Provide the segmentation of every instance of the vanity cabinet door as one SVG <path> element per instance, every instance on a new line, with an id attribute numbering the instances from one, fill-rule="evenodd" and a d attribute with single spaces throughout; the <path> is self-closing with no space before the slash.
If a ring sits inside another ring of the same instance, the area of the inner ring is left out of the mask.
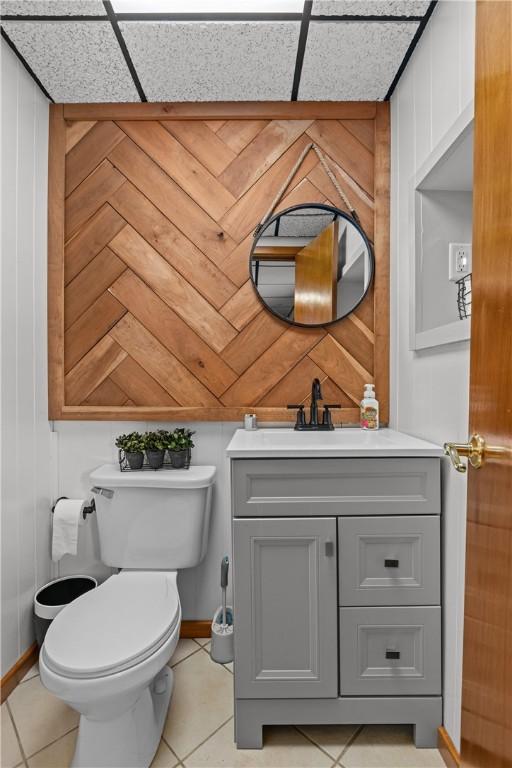
<path id="1" fill-rule="evenodd" d="M 337 668 L 337 593 L 336 518 L 238 519 L 234 521 L 235 657 L 235 693 L 238 698 L 303 698 L 338 697 Z"/>

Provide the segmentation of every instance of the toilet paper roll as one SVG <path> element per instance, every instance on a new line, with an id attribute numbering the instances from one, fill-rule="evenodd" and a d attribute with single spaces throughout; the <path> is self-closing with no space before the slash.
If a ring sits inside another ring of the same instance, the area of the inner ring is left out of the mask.
<path id="1" fill-rule="evenodd" d="M 86 503 L 84 499 L 60 499 L 55 506 L 53 517 L 52 544 L 52 561 L 58 561 L 66 554 L 76 555 L 78 542 L 78 528 L 84 524 L 82 510 Z"/>

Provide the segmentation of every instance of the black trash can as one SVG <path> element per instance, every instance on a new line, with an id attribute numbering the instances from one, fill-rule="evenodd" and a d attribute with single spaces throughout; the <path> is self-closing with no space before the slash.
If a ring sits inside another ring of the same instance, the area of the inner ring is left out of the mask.
<path id="1" fill-rule="evenodd" d="M 52 621 L 64 607 L 80 596 L 97 587 L 97 580 L 91 576 L 81 575 L 74 575 L 62 577 L 51 582 L 40 588 L 36 593 L 34 600 L 34 623 L 36 640 L 40 648 L 43 644 L 46 633 Z"/>

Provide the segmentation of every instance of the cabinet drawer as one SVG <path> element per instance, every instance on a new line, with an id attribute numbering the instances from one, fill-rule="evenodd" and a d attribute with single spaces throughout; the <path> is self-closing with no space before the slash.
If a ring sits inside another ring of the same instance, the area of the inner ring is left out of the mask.
<path id="1" fill-rule="evenodd" d="M 417 605 L 437 605 L 440 601 L 440 516 L 397 516 L 391 517 L 353 517 L 341 518 L 338 525 L 339 547 L 339 593 L 341 606 Z"/>
<path id="2" fill-rule="evenodd" d="M 342 459 L 321 458 L 317 459 L 236 459 L 232 461 L 232 483 L 233 517 L 337 515 L 436 515 L 440 513 L 440 464 L 438 458 L 370 458 Z"/>
<path id="3" fill-rule="evenodd" d="M 339 614 L 340 658 L 340 695 L 440 695 L 441 689 L 441 607 L 377 607 L 373 608 L 341 608 Z"/>

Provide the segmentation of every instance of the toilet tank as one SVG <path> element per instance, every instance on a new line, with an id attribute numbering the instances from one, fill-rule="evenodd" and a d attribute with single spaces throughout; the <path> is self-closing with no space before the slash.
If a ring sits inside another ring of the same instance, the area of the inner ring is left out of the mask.
<path id="1" fill-rule="evenodd" d="M 121 568 L 173 570 L 192 567 L 200 563 L 206 553 L 213 486 L 216 470 L 214 466 L 192 466 L 186 470 L 134 471 L 121 472 L 118 465 L 108 464 L 99 467 L 91 473 L 92 491 L 95 499 L 101 557 L 102 561 L 109 566 Z"/>

